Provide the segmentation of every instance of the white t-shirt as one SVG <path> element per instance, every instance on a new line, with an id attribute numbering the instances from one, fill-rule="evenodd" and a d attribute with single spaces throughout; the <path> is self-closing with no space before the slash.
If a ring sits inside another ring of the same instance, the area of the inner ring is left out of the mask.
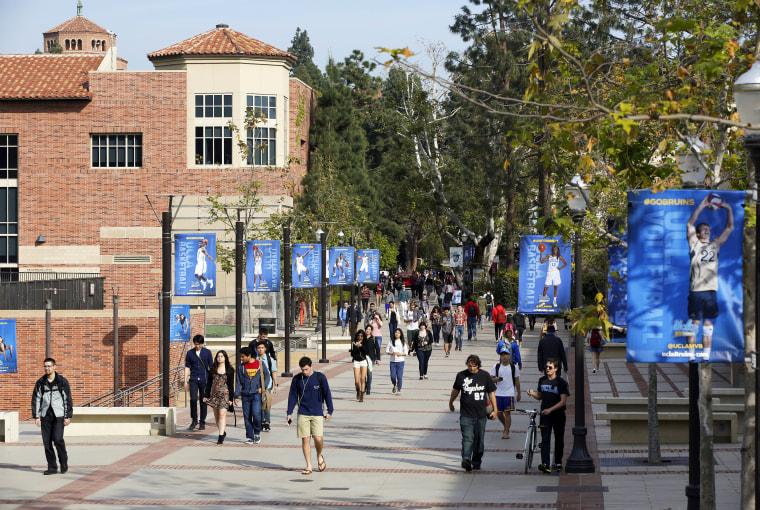
<path id="1" fill-rule="evenodd" d="M 386 352 L 387 354 L 391 355 L 391 362 L 405 362 L 405 355 L 408 355 L 409 350 L 407 342 L 403 342 L 403 345 L 399 340 L 398 346 L 394 345 L 394 341 L 390 341 L 387 343 Z M 404 354 L 398 357 L 397 353 Z"/>
<path id="2" fill-rule="evenodd" d="M 498 376 L 504 380 L 496 382 L 496 387 L 495 396 L 502 397 L 515 397 L 515 388 L 512 379 L 510 366 L 505 366 L 500 363 L 496 364 L 500 366 Z M 490 371 L 491 376 L 497 376 L 495 364 Z M 516 365 L 514 366 L 515 372 L 515 378 L 519 378 L 519 369 Z"/>

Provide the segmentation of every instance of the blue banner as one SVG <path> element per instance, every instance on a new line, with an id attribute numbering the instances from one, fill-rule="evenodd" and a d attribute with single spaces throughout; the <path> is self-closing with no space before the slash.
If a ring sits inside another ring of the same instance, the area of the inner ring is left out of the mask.
<path id="1" fill-rule="evenodd" d="M 533 235 L 521 236 L 518 299 L 518 312 L 530 314 L 555 314 L 560 313 L 570 305 L 572 272 L 570 264 L 571 260 L 571 244 L 563 243 L 561 236 L 548 237 Z"/>
<path id="2" fill-rule="evenodd" d="M 7 373 L 18 373 L 17 345 L 16 319 L 0 319 L 0 374 Z"/>
<path id="3" fill-rule="evenodd" d="M 192 329 L 190 323 L 190 305 L 171 305 L 171 325 L 170 342 L 186 342 L 190 340 L 192 335 Z"/>
<path id="4" fill-rule="evenodd" d="M 633 362 L 744 361 L 742 272 L 742 230 L 744 218 L 744 192 L 697 190 L 670 190 L 656 194 L 648 191 L 629 192 L 628 309 L 627 360 Z"/>
<path id="5" fill-rule="evenodd" d="M 608 259 L 609 263 L 608 280 L 608 293 L 607 291 L 609 321 L 616 326 L 623 328 L 627 326 L 627 249 L 625 245 L 620 243 L 611 244 L 608 247 Z M 627 235 L 624 229 L 621 228 L 613 234 L 620 238 L 623 243 L 627 243 Z"/>
<path id="6" fill-rule="evenodd" d="M 294 288 L 319 288 L 322 276 L 321 273 L 321 252 L 322 246 L 319 244 L 294 244 L 292 254 L 292 264 L 293 268 L 292 277 L 292 283 Z"/>
<path id="7" fill-rule="evenodd" d="M 263 241 L 248 241 L 246 244 L 246 290 L 249 292 L 279 292 L 280 288 L 281 259 L 280 240 L 265 240 Z"/>
<path id="8" fill-rule="evenodd" d="M 333 247 L 329 249 L 327 270 L 329 275 L 329 284 L 334 286 L 347 285 L 352 285 L 354 282 L 354 247 Z"/>
<path id="9" fill-rule="evenodd" d="M 175 234 L 175 296 L 216 296 L 216 234 L 194 233 L 196 234 Z"/>
<path id="10" fill-rule="evenodd" d="M 356 281 L 361 284 L 368 283 L 379 283 L 379 250 L 375 249 L 361 249 L 357 251 L 356 265 L 357 269 L 356 277 Z"/>

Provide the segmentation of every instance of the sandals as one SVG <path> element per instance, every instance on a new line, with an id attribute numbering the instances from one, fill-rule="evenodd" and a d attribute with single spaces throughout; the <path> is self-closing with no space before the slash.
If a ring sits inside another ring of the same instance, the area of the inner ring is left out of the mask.
<path id="1" fill-rule="evenodd" d="M 312 470 L 310 469 L 305 469 L 300 473 L 303 475 L 310 475 L 312 474 Z"/>
<path id="2" fill-rule="evenodd" d="M 326 470 L 326 462 L 324 461 L 324 457 L 322 456 L 321 462 L 318 458 L 318 471 L 322 472 Z"/>

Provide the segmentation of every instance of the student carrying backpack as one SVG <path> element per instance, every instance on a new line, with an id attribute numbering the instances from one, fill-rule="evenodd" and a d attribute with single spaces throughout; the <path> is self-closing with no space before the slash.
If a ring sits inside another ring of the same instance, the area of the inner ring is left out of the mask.
<path id="1" fill-rule="evenodd" d="M 598 348 L 602 346 L 602 337 L 598 329 L 591 330 L 589 341 L 589 346 L 592 348 Z"/>

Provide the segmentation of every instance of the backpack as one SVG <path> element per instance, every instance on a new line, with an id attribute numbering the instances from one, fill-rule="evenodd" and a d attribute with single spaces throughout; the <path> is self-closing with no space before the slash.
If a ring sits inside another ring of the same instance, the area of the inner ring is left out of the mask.
<path id="1" fill-rule="evenodd" d="M 514 361 L 510 361 L 511 374 L 512 376 L 513 388 L 515 388 L 516 390 L 515 377 L 515 365 Z M 496 377 L 498 378 L 499 376 L 499 372 L 501 364 L 501 362 L 497 362 L 495 366 Z"/>
<path id="2" fill-rule="evenodd" d="M 590 347 L 595 348 L 600 348 L 602 343 L 602 339 L 601 335 L 598 330 L 594 329 L 591 333 L 589 343 Z"/>
<path id="3" fill-rule="evenodd" d="M 475 304 L 469 304 L 467 313 L 468 317 L 473 318 L 477 317 L 477 308 Z"/>

